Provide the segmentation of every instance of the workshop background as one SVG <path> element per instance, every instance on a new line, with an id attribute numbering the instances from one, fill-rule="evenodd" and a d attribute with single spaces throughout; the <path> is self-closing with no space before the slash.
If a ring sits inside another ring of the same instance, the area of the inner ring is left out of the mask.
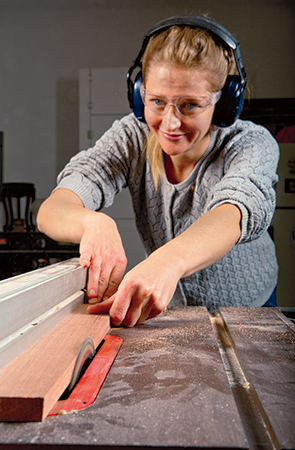
<path id="1" fill-rule="evenodd" d="M 81 81 L 89 69 L 117 69 L 129 67 L 140 49 L 144 33 L 159 20 L 178 14 L 206 14 L 230 30 L 239 39 L 244 64 L 248 75 L 251 99 L 295 99 L 295 0 L 92 0 L 0 0 L 0 135 L 2 142 L 0 153 L 0 182 L 29 182 L 35 184 L 37 199 L 45 199 L 55 186 L 57 175 L 71 157 L 82 149 L 79 131 L 81 127 Z M 280 273 L 289 273 L 283 284 L 285 289 L 280 301 L 285 306 L 295 306 L 294 291 L 295 252 L 289 235 L 292 231 L 294 215 L 294 181 L 286 202 L 280 206 L 285 211 L 279 221 L 288 225 L 282 230 L 283 244 L 279 246 L 283 253 L 281 264 L 286 264 Z M 294 178 L 294 143 L 291 149 L 285 162 L 292 172 L 282 176 L 289 180 Z M 141 256 L 142 249 L 130 242 L 132 264 Z M 0 207 L 0 228 L 4 221 L 4 212 Z M 129 229 L 129 224 L 124 216 L 121 226 Z M 83 85 L 87 89 L 87 78 Z"/>

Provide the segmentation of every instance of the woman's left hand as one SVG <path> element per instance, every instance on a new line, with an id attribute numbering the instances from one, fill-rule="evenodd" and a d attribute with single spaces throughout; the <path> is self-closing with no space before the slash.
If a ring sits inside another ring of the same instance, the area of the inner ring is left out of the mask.
<path id="1" fill-rule="evenodd" d="M 109 313 L 113 326 L 121 326 L 132 327 L 158 315 L 166 308 L 170 301 L 176 288 L 179 277 L 173 269 L 170 263 L 160 258 L 156 251 L 145 260 L 137 265 L 125 275 L 116 293 L 111 297 L 103 302 L 92 305 L 88 307 L 88 312 L 99 314 Z"/>
<path id="2" fill-rule="evenodd" d="M 242 215 L 238 206 L 225 203 L 206 213 L 197 220 L 185 231 L 155 251 L 144 261 L 139 264 L 126 274 L 118 288 L 118 291 L 107 300 L 89 307 L 88 312 L 93 313 L 110 313 L 113 325 L 117 326 L 121 325 L 130 327 L 141 323 L 145 320 L 156 316 L 162 312 L 170 302 L 176 288 L 178 280 L 211 265 L 221 258 L 238 242 L 241 232 L 240 224 Z"/>

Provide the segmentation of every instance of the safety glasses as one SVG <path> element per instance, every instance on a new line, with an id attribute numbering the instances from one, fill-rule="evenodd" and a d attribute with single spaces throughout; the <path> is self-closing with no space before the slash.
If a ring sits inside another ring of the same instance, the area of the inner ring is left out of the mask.
<path id="1" fill-rule="evenodd" d="M 207 95 L 196 97 L 186 97 L 184 96 L 171 98 L 166 96 L 159 95 L 145 89 L 142 84 L 140 91 L 143 102 L 146 107 L 156 114 L 162 115 L 165 114 L 169 106 L 173 105 L 179 115 L 185 117 L 198 116 L 203 113 L 213 105 L 217 103 L 221 96 L 221 91 L 215 92 Z"/>

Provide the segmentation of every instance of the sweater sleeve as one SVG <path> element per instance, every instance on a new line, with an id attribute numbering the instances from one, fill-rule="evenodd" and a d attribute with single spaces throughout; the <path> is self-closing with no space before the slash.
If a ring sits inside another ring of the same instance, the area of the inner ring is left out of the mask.
<path id="1" fill-rule="evenodd" d="M 279 148 L 277 142 L 265 128 L 249 122 L 238 121 L 235 129 L 231 131 L 232 135 L 224 136 L 224 146 L 220 155 L 223 160 L 224 176 L 216 183 L 214 191 L 208 198 L 206 209 L 210 210 L 224 203 L 231 203 L 237 205 L 240 209 L 242 214 L 241 235 L 239 242 L 245 242 L 255 239 L 264 233 L 270 225 L 275 209 L 275 185 L 279 179 L 276 173 L 279 156 Z"/>
<path id="2" fill-rule="evenodd" d="M 122 119 L 115 121 L 111 128 L 96 142 L 94 147 L 80 152 L 73 157 L 58 176 L 56 189 L 61 188 L 70 189 L 78 195 L 86 208 L 93 210 L 99 210 L 112 204 L 114 200 L 115 195 L 128 185 L 128 179 L 132 165 L 138 163 L 143 154 L 142 150 L 148 133 L 146 126 L 142 124 L 131 114 Z"/>

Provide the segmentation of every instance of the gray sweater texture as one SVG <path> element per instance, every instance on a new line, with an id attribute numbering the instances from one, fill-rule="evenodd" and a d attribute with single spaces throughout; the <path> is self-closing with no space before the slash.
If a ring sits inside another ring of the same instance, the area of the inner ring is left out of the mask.
<path id="1" fill-rule="evenodd" d="M 236 204 L 242 212 L 241 238 L 235 247 L 216 263 L 185 278 L 180 280 L 169 306 L 192 305 L 206 306 L 212 313 L 220 306 L 261 306 L 267 301 L 276 285 L 278 270 L 274 245 L 267 231 L 275 209 L 275 191 L 274 186 L 278 179 L 276 172 L 279 155 L 278 145 L 267 129 L 247 121 L 237 120 L 232 126 L 224 128 L 213 127 L 209 146 L 187 179 L 179 184 L 172 184 L 164 178 L 156 191 L 145 150 L 149 129 L 131 114 L 115 123 L 96 143 L 94 147 L 80 152 L 72 158 L 58 177 L 58 188 L 66 188 L 75 192 L 81 199 L 85 207 L 94 210 L 99 210 L 112 204 L 116 194 L 125 188 L 129 188 L 135 214 L 137 227 L 147 255 L 184 231 L 203 214 L 224 203 Z"/>

